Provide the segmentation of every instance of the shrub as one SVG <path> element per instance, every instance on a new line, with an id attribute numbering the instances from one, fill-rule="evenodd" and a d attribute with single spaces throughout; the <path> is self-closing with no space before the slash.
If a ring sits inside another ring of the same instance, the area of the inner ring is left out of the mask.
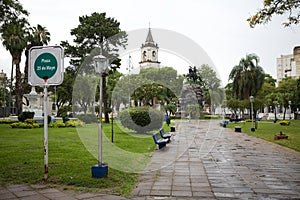
<path id="1" fill-rule="evenodd" d="M 286 126 L 290 125 L 290 121 L 286 120 L 283 120 L 279 121 L 280 126 L 281 125 Z"/>
<path id="2" fill-rule="evenodd" d="M 75 126 L 78 127 L 83 127 L 84 125 L 85 124 L 81 121 L 77 119 L 78 120 L 74 120 Z"/>
<path id="3" fill-rule="evenodd" d="M 9 125 L 13 128 L 19 128 L 20 123 L 18 122 L 16 122 Z"/>
<path id="4" fill-rule="evenodd" d="M 34 123 L 32 124 L 33 128 L 40 128 L 41 126 L 42 125 L 38 123 Z"/>
<path id="5" fill-rule="evenodd" d="M 97 117 L 97 123 L 100 123 L 100 119 L 101 118 Z M 105 118 L 103 116 L 102 121 L 102 123 L 105 123 Z"/>
<path id="6" fill-rule="evenodd" d="M 133 107 L 122 111 L 119 116 L 121 122 L 124 127 L 134 130 L 138 133 L 146 133 L 153 130 L 157 129 L 161 127 L 163 122 L 163 112 L 158 111 L 154 109 L 152 109 L 148 107 Z"/>
<path id="7" fill-rule="evenodd" d="M 68 121 L 65 123 L 65 127 L 76 127 L 75 122 L 73 121 Z"/>
<path id="8" fill-rule="evenodd" d="M 34 125 L 30 124 L 24 122 L 20 122 L 19 128 L 26 129 L 31 129 L 34 127 L 32 126 Z"/>
<path id="9" fill-rule="evenodd" d="M 72 127 L 83 127 L 84 123 L 81 121 L 77 119 L 73 121 L 67 121 L 65 124 L 63 121 L 59 120 L 54 123 L 49 124 L 48 127 L 53 128 L 57 127 L 56 128 Z"/>
<path id="10" fill-rule="evenodd" d="M 31 124 L 34 124 L 35 123 L 34 119 L 27 119 L 26 118 L 25 123 Z"/>
<path id="11" fill-rule="evenodd" d="M 21 122 L 25 122 L 26 119 L 33 119 L 34 115 L 34 112 L 24 111 L 26 112 L 22 112 L 18 117 L 18 120 Z"/>
<path id="12" fill-rule="evenodd" d="M 56 127 L 61 128 L 66 127 L 66 125 L 67 124 L 63 123 L 63 121 L 56 121 L 55 124 Z"/>
<path id="13" fill-rule="evenodd" d="M 33 119 L 29 119 L 25 120 L 25 122 L 17 122 L 10 124 L 11 128 L 18 128 L 27 129 L 36 128 L 40 128 L 42 125 L 38 123 L 35 123 Z"/>
<path id="14" fill-rule="evenodd" d="M 217 119 L 220 117 L 217 115 L 204 115 L 204 119 Z"/>
<path id="15" fill-rule="evenodd" d="M 20 121 L 18 120 L 4 119 L 2 120 L 0 120 L 0 124 L 10 124 L 15 123 Z"/>
<path id="16" fill-rule="evenodd" d="M 92 114 L 81 114 L 83 115 L 78 115 L 77 118 L 85 123 L 89 124 L 92 123 L 97 123 L 97 119 L 96 115 Z"/>

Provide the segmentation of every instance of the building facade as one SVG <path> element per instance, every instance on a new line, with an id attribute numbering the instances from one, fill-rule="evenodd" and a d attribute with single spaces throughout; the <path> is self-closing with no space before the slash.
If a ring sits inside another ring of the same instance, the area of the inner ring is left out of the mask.
<path id="1" fill-rule="evenodd" d="M 277 81 L 279 82 L 284 78 L 290 77 L 295 79 L 300 77 L 300 46 L 298 46 L 293 49 L 293 54 L 286 55 L 282 55 L 278 58 L 277 59 Z"/>

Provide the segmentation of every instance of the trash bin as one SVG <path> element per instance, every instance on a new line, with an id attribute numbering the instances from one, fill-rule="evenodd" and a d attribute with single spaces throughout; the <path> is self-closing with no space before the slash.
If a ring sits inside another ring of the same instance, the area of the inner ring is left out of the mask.
<path id="1" fill-rule="evenodd" d="M 170 132 L 175 132 L 175 126 L 171 126 L 173 127 L 170 127 Z"/>

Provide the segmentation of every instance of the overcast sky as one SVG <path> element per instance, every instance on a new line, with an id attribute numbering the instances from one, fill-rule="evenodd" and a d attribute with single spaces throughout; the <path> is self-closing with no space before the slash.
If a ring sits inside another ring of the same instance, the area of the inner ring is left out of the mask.
<path id="1" fill-rule="evenodd" d="M 228 82 L 228 76 L 232 68 L 238 64 L 239 60 L 247 54 L 254 53 L 260 57 L 260 65 L 264 68 L 265 72 L 270 74 L 276 79 L 276 58 L 283 54 L 292 54 L 293 48 L 300 45 L 300 25 L 289 28 L 284 28 L 282 24 L 284 17 L 274 17 L 272 21 L 265 25 L 260 25 L 251 30 L 246 20 L 250 15 L 255 13 L 262 5 L 263 0 L 194 0 L 125 0 L 83 0 L 20 0 L 24 8 L 30 12 L 29 19 L 31 26 L 38 24 L 46 27 L 51 34 L 51 40 L 50 45 L 60 44 L 60 41 L 65 40 L 72 41 L 70 34 L 70 30 L 79 24 L 78 17 L 84 15 L 89 15 L 94 12 L 106 12 L 108 17 L 113 17 L 121 23 L 121 30 L 129 31 L 137 29 L 148 28 L 150 22 L 152 28 L 161 29 L 166 29 L 177 32 L 184 35 L 192 40 L 200 46 L 206 52 L 213 62 L 224 84 Z M 10 73 L 11 56 L 1 45 L 0 50 L 0 70 L 3 69 L 6 73 Z M 141 60 L 133 60 L 135 66 Z M 21 64 L 24 67 L 24 58 Z M 168 62 L 163 64 L 170 65 Z"/>

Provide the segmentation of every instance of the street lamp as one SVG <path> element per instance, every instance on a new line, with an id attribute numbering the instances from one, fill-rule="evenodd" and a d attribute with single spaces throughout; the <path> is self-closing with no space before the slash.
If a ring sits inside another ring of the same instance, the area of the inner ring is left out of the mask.
<path id="1" fill-rule="evenodd" d="M 253 106 L 254 98 L 255 97 L 251 96 L 250 96 L 249 100 L 250 98 L 251 108 L 251 112 L 252 124 L 251 131 L 254 132 L 255 130 L 254 125 L 254 121 L 253 117 L 254 119 Z"/>
<path id="2" fill-rule="evenodd" d="M 106 70 L 108 66 L 107 59 L 106 57 L 101 54 L 94 57 L 93 57 L 95 73 L 100 75 L 100 80 L 99 107 L 99 114 L 98 133 L 98 165 L 92 166 L 92 177 L 96 178 L 100 178 L 105 177 L 108 175 L 108 164 L 102 162 L 102 105 L 103 99 L 102 101 L 103 95 L 103 91 L 102 93 L 103 87 L 103 74 Z"/>
<path id="3" fill-rule="evenodd" d="M 129 83 L 130 85 L 130 73 L 133 68 L 131 59 L 131 55 L 129 55 L 128 63 L 128 67 L 125 69 L 128 70 Z M 131 87 L 129 84 L 129 98 L 128 96 L 129 103 L 129 107 L 131 107 L 131 94 L 130 87 Z"/>
<path id="4" fill-rule="evenodd" d="M 225 100 L 223 100 L 223 105 L 222 103 L 223 111 L 223 124 L 225 119 L 226 113 L 226 109 L 227 101 Z"/>
<path id="5" fill-rule="evenodd" d="M 113 116 L 114 110 L 114 103 L 112 97 L 111 99 L 112 114 L 112 118 L 111 121 L 112 119 L 111 128 L 111 141 L 113 144 L 114 140 L 114 114 Z M 113 64 L 111 65 L 112 73 L 114 73 L 118 67 L 117 65 Z"/>

